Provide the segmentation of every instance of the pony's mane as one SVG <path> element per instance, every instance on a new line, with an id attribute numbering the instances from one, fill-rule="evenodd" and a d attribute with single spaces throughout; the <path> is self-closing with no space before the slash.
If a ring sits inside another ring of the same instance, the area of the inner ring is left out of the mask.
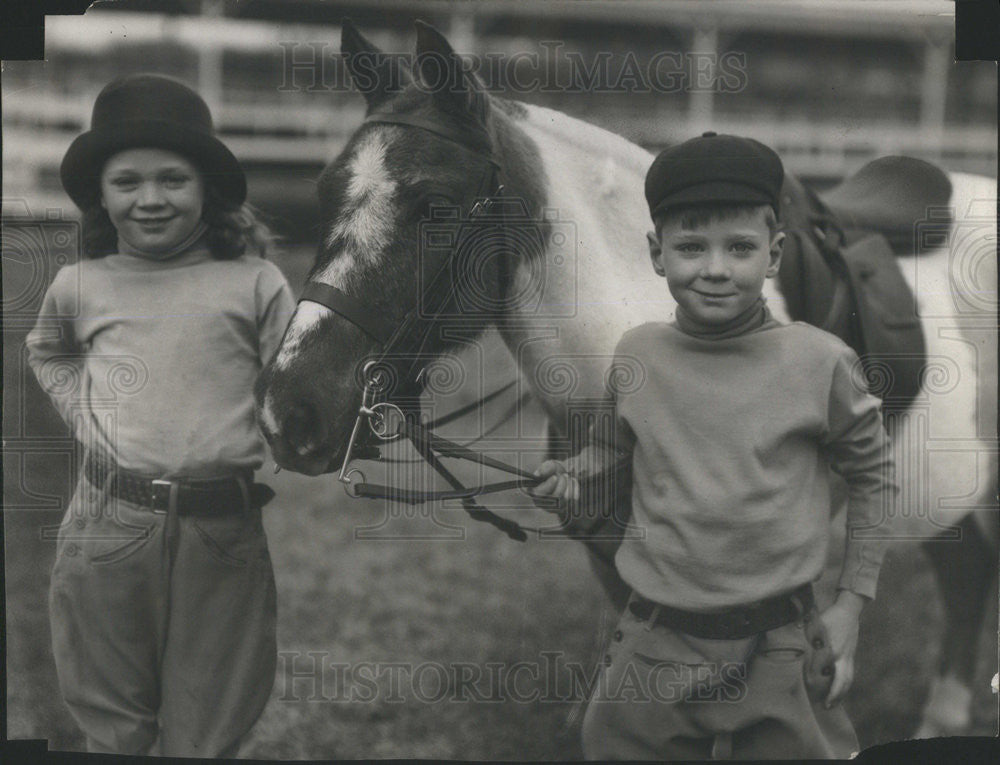
<path id="1" fill-rule="evenodd" d="M 654 157 L 644 149 L 617 134 L 556 110 L 538 105 L 495 99 L 501 105 L 501 109 L 514 121 L 524 123 L 532 129 L 557 140 L 564 145 L 568 144 L 582 152 L 591 153 L 598 157 L 606 157 L 613 153 L 619 161 L 629 166 L 638 174 L 645 175 Z"/>

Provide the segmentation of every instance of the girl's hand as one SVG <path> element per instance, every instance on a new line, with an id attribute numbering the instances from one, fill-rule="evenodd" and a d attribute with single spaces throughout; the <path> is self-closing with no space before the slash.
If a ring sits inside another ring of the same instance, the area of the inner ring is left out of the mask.
<path id="1" fill-rule="evenodd" d="M 834 603 L 819 616 L 827 629 L 834 660 L 834 677 L 825 704 L 828 709 L 842 700 L 852 684 L 854 675 L 854 658 L 857 646 L 860 614 L 865 601 L 863 597 L 847 590 L 840 590 Z"/>
<path id="2" fill-rule="evenodd" d="M 568 472 L 565 464 L 555 460 L 550 460 L 542 463 L 533 473 L 544 480 L 528 492 L 532 495 L 540 497 L 555 497 L 564 503 L 579 500 L 579 481 Z M 552 512 L 558 512 L 560 508 L 553 508 L 546 504 L 543 508 Z"/>

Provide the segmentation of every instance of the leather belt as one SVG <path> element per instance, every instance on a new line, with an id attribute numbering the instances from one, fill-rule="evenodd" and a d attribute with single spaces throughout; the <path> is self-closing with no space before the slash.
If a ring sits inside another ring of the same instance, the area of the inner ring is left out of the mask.
<path id="1" fill-rule="evenodd" d="M 815 603 L 811 584 L 807 583 L 789 593 L 777 596 L 746 606 L 715 612 L 693 612 L 655 603 L 634 593 L 628 605 L 630 612 L 644 622 L 655 614 L 653 624 L 670 628 L 698 637 L 713 639 L 740 639 L 771 630 L 795 621 L 812 609 Z"/>
<path id="2" fill-rule="evenodd" d="M 84 460 L 84 474 L 89 482 L 97 488 L 105 489 L 113 496 L 157 513 L 167 513 L 173 486 L 177 486 L 176 505 L 178 515 L 226 515 L 245 511 L 249 502 L 251 506 L 263 506 L 273 495 L 273 491 L 264 484 L 252 484 L 253 470 L 245 469 L 233 476 L 214 479 L 176 479 L 172 480 L 152 479 L 136 474 L 88 452 Z"/>

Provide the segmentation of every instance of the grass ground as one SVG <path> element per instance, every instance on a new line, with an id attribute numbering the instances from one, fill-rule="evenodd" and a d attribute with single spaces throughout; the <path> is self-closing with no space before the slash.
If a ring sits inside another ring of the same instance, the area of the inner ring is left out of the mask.
<path id="1" fill-rule="evenodd" d="M 448 510 L 434 515 L 463 526 L 464 540 L 387 540 L 386 536 L 427 531 L 429 519 L 421 513 L 388 515 L 382 504 L 348 499 L 332 476 L 310 479 L 284 472 L 263 477 L 279 492 L 265 514 L 279 596 L 279 665 L 271 700 L 242 752 L 254 758 L 444 758 L 541 760 L 579 758 L 578 725 L 568 722 L 574 711 L 574 665 L 583 670 L 600 656 L 596 638 L 607 614 L 580 544 L 534 540 L 522 545 Z M 46 600 L 55 544 L 43 539 L 42 530 L 60 522 L 59 509 L 16 509 L 34 501 L 25 492 L 67 495 L 71 484 L 68 463 L 60 456 L 8 452 L 4 465 L 8 737 L 48 739 L 50 749 L 78 749 L 84 742 L 60 698 L 51 655 Z M 882 573 L 878 603 L 865 614 L 856 681 L 847 703 L 863 746 L 908 737 L 916 727 L 940 644 L 943 611 L 931 574 L 918 550 L 909 545 L 891 549 Z M 18 384 L 18 350 L 24 335 L 5 334 L 5 438 L 12 438 L 10 412 L 24 410 L 32 437 L 58 437 L 62 427 L 29 377 L 23 390 Z M 983 629 L 971 734 L 994 735 L 997 707 L 988 685 L 996 666 L 995 622 Z M 279 261 L 295 285 L 302 283 L 306 259 L 300 256 Z M 358 539 L 357 530 L 388 519 L 377 539 Z"/>

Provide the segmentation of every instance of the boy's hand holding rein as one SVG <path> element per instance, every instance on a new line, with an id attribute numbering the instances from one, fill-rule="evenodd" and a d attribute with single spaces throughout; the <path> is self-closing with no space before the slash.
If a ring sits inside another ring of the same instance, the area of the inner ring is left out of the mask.
<path id="1" fill-rule="evenodd" d="M 847 589 L 840 589 L 834 603 L 819 616 L 827 629 L 835 662 L 833 680 L 824 707 L 829 708 L 841 701 L 851 687 L 854 676 L 854 660 L 858 639 L 860 614 L 867 600 L 862 596 Z"/>
<path id="2" fill-rule="evenodd" d="M 590 444 L 572 457 L 564 461 L 552 460 L 545 461 L 534 471 L 534 475 L 545 480 L 529 491 L 535 497 L 555 497 L 561 501 L 556 508 L 551 503 L 537 504 L 541 509 L 558 514 L 565 510 L 569 502 L 580 502 L 582 496 L 581 479 L 595 474 L 610 467 L 614 461 L 614 452 L 600 445 Z"/>
<path id="3" fill-rule="evenodd" d="M 557 514 L 564 510 L 568 503 L 578 501 L 580 492 L 579 482 L 571 473 L 567 463 L 555 460 L 546 460 L 534 472 L 534 476 L 545 479 L 530 491 L 531 495 L 537 497 L 554 497 L 560 501 L 558 506 L 554 506 L 550 503 L 536 504 L 542 509 Z"/>

